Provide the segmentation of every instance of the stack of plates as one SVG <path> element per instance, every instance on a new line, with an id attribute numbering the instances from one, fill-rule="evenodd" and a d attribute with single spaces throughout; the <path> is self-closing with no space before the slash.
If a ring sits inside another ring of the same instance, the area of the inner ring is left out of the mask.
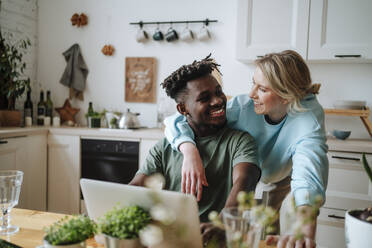
<path id="1" fill-rule="evenodd" d="M 356 109 L 361 110 L 359 109 L 364 109 L 366 105 L 366 101 L 360 101 L 342 100 L 338 100 L 333 104 L 335 109 Z"/>

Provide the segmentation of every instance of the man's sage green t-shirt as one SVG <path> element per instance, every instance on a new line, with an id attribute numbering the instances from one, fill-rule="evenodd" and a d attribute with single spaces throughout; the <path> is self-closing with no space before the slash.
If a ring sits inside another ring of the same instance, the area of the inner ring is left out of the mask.
<path id="1" fill-rule="evenodd" d="M 212 136 L 202 137 L 196 137 L 195 141 L 204 165 L 206 177 L 209 185 L 208 187 L 203 187 L 202 200 L 198 202 L 199 208 L 199 214 L 201 222 L 207 222 L 209 212 L 214 210 L 220 212 L 223 208 L 233 185 L 232 175 L 234 166 L 239 163 L 244 162 L 250 163 L 258 165 L 257 148 L 254 139 L 248 133 L 232 129 L 225 127 L 216 134 Z M 145 162 L 140 168 L 137 173 L 148 175 L 156 173 L 161 173 L 165 178 L 165 189 L 173 191 L 181 192 L 181 171 L 183 159 L 183 155 L 179 152 L 173 150 L 169 142 L 165 138 L 160 141 L 150 150 Z"/>

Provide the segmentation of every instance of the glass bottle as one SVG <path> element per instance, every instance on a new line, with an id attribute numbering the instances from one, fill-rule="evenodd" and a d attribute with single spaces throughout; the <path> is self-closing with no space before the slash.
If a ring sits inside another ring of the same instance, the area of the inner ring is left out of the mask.
<path id="1" fill-rule="evenodd" d="M 51 121 L 53 117 L 53 103 L 51 99 L 51 93 L 48 89 L 47 93 L 47 97 L 45 107 L 46 105 L 46 110 L 45 115 L 46 117 L 50 117 Z"/>
<path id="2" fill-rule="evenodd" d="M 45 106 L 44 97 L 44 93 L 41 89 L 40 96 L 40 101 L 38 102 L 37 109 L 38 116 L 37 117 L 37 125 L 44 125 L 44 121 L 46 109 Z"/>
<path id="3" fill-rule="evenodd" d="M 31 124 L 32 126 L 33 114 L 33 104 L 31 100 L 31 89 L 28 89 L 27 94 L 27 98 L 24 104 L 24 123 L 26 123 L 26 117 L 30 117 L 31 119 Z"/>
<path id="4" fill-rule="evenodd" d="M 89 102 L 88 112 L 88 116 L 92 116 L 94 112 L 92 105 L 92 102 Z"/>
<path id="5" fill-rule="evenodd" d="M 90 117 L 94 115 L 94 111 L 93 109 L 92 102 L 89 102 L 88 111 L 86 117 L 87 121 L 87 125 L 90 129 L 91 127 L 91 119 Z"/>

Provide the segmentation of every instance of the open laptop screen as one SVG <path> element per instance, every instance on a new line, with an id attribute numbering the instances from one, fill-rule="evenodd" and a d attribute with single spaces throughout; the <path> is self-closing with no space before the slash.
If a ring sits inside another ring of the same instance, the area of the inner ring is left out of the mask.
<path id="1" fill-rule="evenodd" d="M 132 186 L 123 184 L 87 179 L 82 178 L 80 183 L 85 202 L 86 207 L 89 217 L 96 221 L 115 206 L 119 204 L 124 207 L 125 206 L 137 205 L 147 210 L 154 206 L 155 203 L 152 196 L 153 192 L 152 190 L 142 187 Z M 162 190 L 156 192 L 157 197 L 160 201 L 163 204 L 175 214 L 176 218 L 175 222 L 172 226 L 182 227 L 183 232 L 181 241 L 183 245 L 187 244 L 188 247 L 194 247 L 198 248 L 202 246 L 198 213 L 198 207 L 194 196 L 184 194 L 176 192 Z M 163 242 L 156 247 L 175 247 L 177 240 L 164 233 Z"/>

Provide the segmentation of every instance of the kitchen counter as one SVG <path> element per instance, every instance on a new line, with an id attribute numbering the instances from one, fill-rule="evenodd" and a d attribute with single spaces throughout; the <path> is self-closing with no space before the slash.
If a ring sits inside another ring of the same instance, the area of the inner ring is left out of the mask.
<path id="1" fill-rule="evenodd" d="M 65 126 L 57 127 L 44 127 L 34 126 L 32 127 L 24 127 L 26 128 L 14 127 L 0 128 L 0 139 L 3 138 L 50 133 L 60 135 L 85 136 L 101 138 L 114 138 L 143 139 L 161 140 L 164 136 L 164 130 L 157 128 L 144 128 L 132 130 L 133 129 L 118 129 L 98 128 L 76 127 L 69 127 Z M 327 142 L 330 151 L 331 150 L 372 153 L 372 140 L 353 139 L 339 140 L 331 137 L 327 137 Z"/>
<path id="2" fill-rule="evenodd" d="M 27 127 L 23 128 L 15 127 L 0 128 L 0 138 L 6 138 L 10 137 L 30 135 L 41 134 L 47 134 L 47 133 L 63 135 L 86 136 L 102 137 L 113 138 L 120 138 L 147 139 L 151 139 L 158 140 L 164 137 L 163 130 L 155 128 L 144 128 L 132 130 L 133 129 L 118 129 L 98 128 L 76 127 L 67 127 L 63 126 L 59 127 L 42 127 L 34 126 L 32 127 Z"/>
<path id="3" fill-rule="evenodd" d="M 351 139 L 341 140 L 333 138 L 328 137 L 327 142 L 330 152 L 331 150 L 344 151 L 350 152 L 367 153 L 372 153 L 372 139 L 363 140 L 361 139 Z"/>

